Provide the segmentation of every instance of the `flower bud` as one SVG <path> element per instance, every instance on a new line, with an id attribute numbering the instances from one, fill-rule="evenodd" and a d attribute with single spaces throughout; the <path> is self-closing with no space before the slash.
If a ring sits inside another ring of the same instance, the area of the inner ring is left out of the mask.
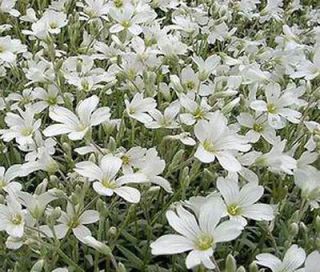
<path id="1" fill-rule="evenodd" d="M 118 231 L 116 227 L 112 226 L 111 226 L 107 232 L 107 237 L 110 238 L 115 237 L 117 235 L 117 231 Z"/>
<path id="2" fill-rule="evenodd" d="M 293 237 L 297 235 L 299 231 L 299 227 L 297 223 L 293 222 L 295 223 L 291 223 L 289 227 L 289 232 L 292 237 L 293 235 Z"/>
<path id="3" fill-rule="evenodd" d="M 237 268 L 236 261 L 234 257 L 230 254 L 229 254 L 226 259 L 226 263 L 225 272 L 235 272 Z"/>
<path id="4" fill-rule="evenodd" d="M 126 272 L 127 271 L 124 265 L 120 262 L 119 261 L 118 266 L 116 272 Z"/>
<path id="5" fill-rule="evenodd" d="M 241 266 L 235 271 L 238 272 L 246 272 L 245 268 L 242 266 Z"/>
<path id="6" fill-rule="evenodd" d="M 38 195 L 45 193 L 47 188 L 48 182 L 49 181 L 45 178 L 36 188 L 35 190 L 35 194 Z"/>
<path id="7" fill-rule="evenodd" d="M 91 236 L 86 236 L 88 237 L 84 237 L 84 243 L 89 246 L 95 249 L 101 253 L 108 256 L 111 255 L 112 251 L 111 251 L 110 247 L 109 247 L 103 243 L 97 240 L 93 237 Z"/>
<path id="8" fill-rule="evenodd" d="M 45 263 L 44 260 L 40 259 L 42 260 L 38 260 L 32 267 L 30 271 L 31 272 L 41 272 L 43 269 Z"/>
<path id="9" fill-rule="evenodd" d="M 259 270 L 257 265 L 255 261 L 253 262 L 249 265 L 249 272 L 258 272 Z"/>

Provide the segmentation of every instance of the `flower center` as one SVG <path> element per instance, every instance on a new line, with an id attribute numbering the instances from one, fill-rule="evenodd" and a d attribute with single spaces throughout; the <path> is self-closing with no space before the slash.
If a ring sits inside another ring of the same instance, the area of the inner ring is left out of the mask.
<path id="1" fill-rule="evenodd" d="M 114 0 L 114 5 L 118 8 L 122 7 L 123 5 L 123 0 Z"/>
<path id="2" fill-rule="evenodd" d="M 188 90 L 191 90 L 195 88 L 195 83 L 192 81 L 187 81 L 185 85 Z"/>
<path id="3" fill-rule="evenodd" d="M 204 117 L 204 112 L 200 109 L 202 108 L 197 108 L 193 115 L 194 115 L 194 118 L 198 120 L 205 118 Z"/>
<path id="4" fill-rule="evenodd" d="M 108 179 L 103 179 L 102 181 L 102 185 L 106 188 L 110 189 L 114 189 L 118 187 L 117 186 L 115 182 L 116 181 L 111 181 Z"/>
<path id="5" fill-rule="evenodd" d="M 52 22 L 49 24 L 50 28 L 55 29 L 59 26 L 58 25 L 57 22 Z"/>
<path id="6" fill-rule="evenodd" d="M 253 130 L 257 132 L 262 132 L 263 130 L 263 126 L 260 124 L 255 123 L 253 126 Z"/>
<path id="7" fill-rule="evenodd" d="M 122 156 L 121 158 L 123 162 L 123 164 L 128 165 L 130 161 L 130 158 L 126 155 Z"/>
<path id="8" fill-rule="evenodd" d="M 5 48 L 1 46 L 0 47 L 0 53 L 3 53 L 5 50 Z"/>
<path id="9" fill-rule="evenodd" d="M 267 105 L 267 109 L 269 113 L 274 114 L 277 112 L 277 109 L 275 105 L 271 103 Z"/>
<path id="10" fill-rule="evenodd" d="M 22 214 L 16 214 L 12 216 L 11 221 L 14 225 L 18 225 L 22 223 L 23 219 L 21 215 Z"/>
<path id="11" fill-rule="evenodd" d="M 69 222 L 68 225 L 70 228 L 75 228 L 79 226 L 80 224 L 80 222 L 78 218 L 75 218 Z"/>
<path id="12" fill-rule="evenodd" d="M 129 28 L 131 24 L 130 21 L 126 20 L 125 20 L 121 22 L 121 25 L 125 28 Z"/>
<path id="13" fill-rule="evenodd" d="M 208 140 L 206 140 L 203 142 L 203 146 L 206 151 L 211 152 L 212 152 L 212 153 L 216 151 L 215 147 L 214 147 L 213 143 Z"/>
<path id="14" fill-rule="evenodd" d="M 55 97 L 48 97 L 47 102 L 49 105 L 56 105 L 57 103 L 57 98 Z"/>
<path id="15" fill-rule="evenodd" d="M 197 248 L 200 250 L 206 250 L 212 247 L 214 240 L 212 236 L 208 234 L 201 234 L 198 238 L 196 244 Z"/>
<path id="16" fill-rule="evenodd" d="M 240 206 L 239 208 L 236 204 L 232 204 L 228 206 L 227 210 L 230 215 L 235 216 L 240 214 Z"/>
<path id="17" fill-rule="evenodd" d="M 24 136 L 29 136 L 33 133 L 33 129 L 31 128 L 22 128 L 21 131 L 21 135 Z"/>

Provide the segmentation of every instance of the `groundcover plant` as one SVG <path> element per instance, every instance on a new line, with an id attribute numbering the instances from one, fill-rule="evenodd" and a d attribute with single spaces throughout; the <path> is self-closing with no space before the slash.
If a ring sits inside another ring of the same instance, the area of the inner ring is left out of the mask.
<path id="1" fill-rule="evenodd" d="M 320 272 L 320 0 L 12 0 L 0 0 L 0 271 L 67 272 L 123 272 L 127 271 L 164 272 L 194 271 L 239 272 Z"/>

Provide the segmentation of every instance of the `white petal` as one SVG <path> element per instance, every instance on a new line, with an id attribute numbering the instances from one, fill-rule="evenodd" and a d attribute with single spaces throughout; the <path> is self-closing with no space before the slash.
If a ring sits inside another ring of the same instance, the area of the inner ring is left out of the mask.
<path id="1" fill-rule="evenodd" d="M 99 212 L 94 210 L 87 210 L 82 213 L 82 214 L 79 218 L 80 223 L 83 224 L 89 224 L 94 223 L 98 221 L 100 217 L 99 214 Z"/>
<path id="2" fill-rule="evenodd" d="M 54 124 L 50 126 L 43 130 L 43 134 L 47 137 L 50 137 L 55 136 L 72 132 L 72 129 L 70 127 L 63 124 Z"/>
<path id="3" fill-rule="evenodd" d="M 231 172 L 237 172 L 241 170 L 241 165 L 237 159 L 230 153 L 225 151 L 226 152 L 217 152 L 216 155 L 219 162 L 223 168 Z"/>
<path id="4" fill-rule="evenodd" d="M 140 193 L 137 189 L 130 187 L 126 186 L 122 186 L 122 187 L 114 189 L 114 192 L 127 201 L 131 203 L 138 203 L 140 200 Z"/>
<path id="5" fill-rule="evenodd" d="M 101 159 L 100 166 L 103 172 L 104 178 L 111 180 L 113 179 L 120 169 L 122 164 L 122 160 L 120 158 L 108 155 L 106 155 Z"/>
<path id="6" fill-rule="evenodd" d="M 268 253 L 264 253 L 256 256 L 257 262 L 257 264 L 270 268 L 273 272 L 276 272 L 279 267 L 281 264 L 281 260 L 274 256 Z"/>
<path id="7" fill-rule="evenodd" d="M 184 237 L 183 236 L 170 234 L 171 235 L 165 235 L 157 239 L 155 242 L 151 243 L 150 247 L 151 247 L 153 256 L 154 255 L 160 255 L 175 254 L 180 253 L 191 250 L 193 247 L 193 242 L 190 240 Z"/>
<path id="8" fill-rule="evenodd" d="M 262 111 L 260 112 L 267 111 L 267 105 L 265 101 L 260 100 L 256 100 L 256 101 L 251 102 L 250 107 L 255 110 L 258 111 Z"/>
<path id="9" fill-rule="evenodd" d="M 194 156 L 202 162 L 207 163 L 213 162 L 215 159 L 215 155 L 212 153 L 204 149 L 202 144 L 199 144 L 199 145 L 194 155 Z"/>
<path id="10" fill-rule="evenodd" d="M 99 194 L 105 196 L 112 196 L 113 194 L 113 190 L 108 188 L 104 187 L 101 182 L 94 182 L 93 185 L 93 189 Z"/>
<path id="11" fill-rule="evenodd" d="M 242 215 L 248 218 L 255 220 L 264 220 L 269 221 L 273 220 L 274 216 L 273 210 L 271 206 L 266 204 L 256 204 L 243 208 L 242 209 Z"/>
<path id="12" fill-rule="evenodd" d="M 236 181 L 228 179 L 224 179 L 218 178 L 217 183 L 217 187 L 219 191 L 222 195 L 227 205 L 232 204 L 234 204 L 238 202 L 239 194 L 239 187 Z"/>
<path id="13" fill-rule="evenodd" d="M 318 251 L 313 251 L 307 258 L 305 264 L 305 272 L 311 272 L 318 271 L 316 270 L 320 268 L 319 267 L 320 253 Z"/>
<path id="14" fill-rule="evenodd" d="M 284 268 L 285 266 L 288 271 L 293 271 L 300 267 L 304 262 L 306 257 L 306 254 L 303 248 L 300 248 L 296 245 L 292 245 L 288 250 L 285 255 L 283 261 Z"/>
<path id="15" fill-rule="evenodd" d="M 79 241 L 84 241 L 83 239 L 87 236 L 91 236 L 91 231 L 86 227 L 82 225 L 80 225 L 77 227 L 72 229 L 73 231 L 73 233 Z"/>
<path id="16" fill-rule="evenodd" d="M 247 183 L 241 188 L 239 196 L 239 202 L 238 202 L 240 206 L 248 206 L 253 204 L 261 198 L 263 194 L 264 190 L 263 186 L 257 186 L 256 184 L 252 183 Z"/>
<path id="17" fill-rule="evenodd" d="M 74 171 L 81 175 L 90 179 L 91 180 L 97 180 L 101 181 L 103 177 L 103 175 L 102 171 L 97 165 L 90 161 L 86 161 L 78 163 L 77 162 L 75 170 Z"/>
<path id="18" fill-rule="evenodd" d="M 217 226 L 213 233 L 213 235 L 215 242 L 223 242 L 230 241 L 236 238 L 240 235 L 242 230 L 243 230 L 243 226 L 237 222 L 230 220 L 226 221 L 225 221 Z"/>

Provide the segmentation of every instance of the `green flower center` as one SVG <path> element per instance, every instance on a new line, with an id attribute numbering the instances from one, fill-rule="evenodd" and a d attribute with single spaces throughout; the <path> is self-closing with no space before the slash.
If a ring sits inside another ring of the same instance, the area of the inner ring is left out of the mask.
<path id="1" fill-rule="evenodd" d="M 11 221 L 14 225 L 18 225 L 22 223 L 23 219 L 21 215 L 22 214 L 16 214 L 12 216 Z"/>
<path id="2" fill-rule="evenodd" d="M 68 225 L 70 228 L 75 228 L 79 226 L 80 224 L 80 222 L 78 218 L 75 218 L 69 222 Z"/>
<path id="3" fill-rule="evenodd" d="M 122 161 L 124 165 L 128 165 L 130 161 L 130 158 L 127 156 L 125 155 L 121 157 Z"/>
<path id="4" fill-rule="evenodd" d="M 255 123 L 253 126 L 253 130 L 257 132 L 262 132 L 263 130 L 263 126 L 260 124 Z"/>
<path id="5" fill-rule="evenodd" d="M 267 105 L 267 109 L 269 113 L 274 114 L 277 112 L 277 109 L 275 105 L 271 103 Z"/>
<path id="6" fill-rule="evenodd" d="M 208 234 L 201 234 L 198 238 L 196 244 L 197 248 L 200 250 L 207 250 L 213 246 L 214 240 L 212 236 Z"/>
<path id="7" fill-rule="evenodd" d="M 187 81 L 185 84 L 186 88 L 189 90 L 191 90 L 195 88 L 195 83 L 192 81 Z"/>
<path id="8" fill-rule="evenodd" d="M 216 151 L 215 147 L 214 147 L 213 143 L 208 140 L 205 140 L 203 143 L 203 147 L 206 151 L 211 152 L 212 152 L 212 153 Z"/>
<path id="9" fill-rule="evenodd" d="M 126 20 L 124 21 L 122 21 L 121 24 L 124 28 L 129 28 L 131 25 L 130 21 Z"/>
<path id="10" fill-rule="evenodd" d="M 197 108 L 193 115 L 195 116 L 193 117 L 197 120 L 203 119 L 204 117 L 204 112 L 200 109 L 202 108 Z"/>
<path id="11" fill-rule="evenodd" d="M 109 189 L 113 189 L 117 188 L 117 186 L 115 182 L 116 181 L 111 180 L 111 181 L 108 179 L 103 179 L 102 184 L 104 187 Z"/>
<path id="12" fill-rule="evenodd" d="M 32 135 L 33 131 L 33 128 L 23 128 L 21 131 L 21 135 L 24 136 L 28 136 Z"/>
<path id="13" fill-rule="evenodd" d="M 0 53 L 3 53 L 5 50 L 5 48 L 1 46 L 0 47 Z"/>
<path id="14" fill-rule="evenodd" d="M 117 8 L 119 8 L 123 6 L 123 0 L 114 0 L 114 3 Z"/>
<path id="15" fill-rule="evenodd" d="M 50 28 L 55 29 L 59 26 L 58 25 L 57 22 L 52 22 L 49 24 Z"/>
<path id="16" fill-rule="evenodd" d="M 57 103 L 57 98 L 55 97 L 48 97 L 47 102 L 48 104 L 52 106 L 52 105 L 56 105 Z"/>
<path id="17" fill-rule="evenodd" d="M 232 204 L 228 206 L 227 210 L 228 214 L 229 214 L 233 216 L 239 215 L 241 210 L 240 211 L 240 206 L 239 208 L 236 204 Z"/>

